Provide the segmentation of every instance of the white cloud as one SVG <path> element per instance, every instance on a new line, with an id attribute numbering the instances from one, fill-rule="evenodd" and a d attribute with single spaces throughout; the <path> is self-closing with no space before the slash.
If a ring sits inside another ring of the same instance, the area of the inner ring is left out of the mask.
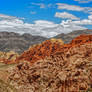
<path id="1" fill-rule="evenodd" d="M 0 19 L 1 17 L 0 22 L 0 31 L 4 31 L 13 32 L 11 31 L 23 34 L 24 33 L 29 33 L 33 35 L 37 35 L 47 37 L 51 37 L 55 35 L 56 34 L 57 34 L 56 30 L 54 33 L 53 30 L 46 31 L 48 30 L 45 30 L 51 28 L 52 30 L 52 28 L 57 26 L 59 24 L 56 24 L 52 22 L 44 20 L 38 20 L 33 23 L 35 24 L 24 23 L 22 20 L 15 17 L 4 15 L 1 14 Z"/>
<path id="2" fill-rule="evenodd" d="M 0 14 L 0 19 L 7 19 L 5 20 L 9 19 L 7 20 L 13 20 L 18 18 L 15 17 L 2 14 Z"/>
<path id="3" fill-rule="evenodd" d="M 84 19 L 80 21 L 72 21 L 71 24 L 82 25 L 92 25 L 92 21 L 87 19 Z"/>
<path id="4" fill-rule="evenodd" d="M 87 3 L 92 2 L 92 0 L 74 0 L 77 1 L 80 3 Z"/>
<path id="5" fill-rule="evenodd" d="M 79 20 L 75 21 L 70 21 L 70 24 L 81 25 L 79 26 L 86 25 L 92 25 L 92 15 L 90 15 L 89 14 L 88 19 Z"/>
<path id="6" fill-rule="evenodd" d="M 80 25 L 73 23 L 72 22 L 74 21 L 70 20 L 65 20 L 67 21 L 62 21 L 60 25 L 64 27 L 63 31 L 65 31 L 62 33 L 67 33 L 77 30 L 79 30 L 88 29 Z"/>
<path id="7" fill-rule="evenodd" d="M 92 15 L 90 15 L 89 14 L 88 19 L 92 21 Z"/>
<path id="8" fill-rule="evenodd" d="M 46 27 L 54 27 L 58 25 L 50 21 L 42 20 L 37 20 L 33 22 L 35 23 L 35 25 Z"/>
<path id="9" fill-rule="evenodd" d="M 15 17 L 2 14 L 0 14 L 0 19 L 1 19 L 0 23 L 3 24 L 8 24 L 6 25 L 10 24 L 13 25 L 16 24 L 14 25 L 19 24 L 23 24 L 22 18 L 19 18 Z"/>
<path id="10" fill-rule="evenodd" d="M 12 18 L 17 18 L 15 17 L 2 14 L 0 14 L 0 18 L 9 18 L 7 19 Z"/>
<path id="11" fill-rule="evenodd" d="M 47 4 L 41 3 L 31 3 L 31 5 L 35 6 L 39 6 L 41 8 L 56 8 L 56 5 L 51 3 Z"/>
<path id="12" fill-rule="evenodd" d="M 46 8 L 45 4 L 43 3 L 31 3 L 31 4 L 36 6 L 40 6 L 40 8 Z"/>
<path id="13" fill-rule="evenodd" d="M 35 24 L 26 23 L 25 24 L 22 20 L 15 17 L 4 15 L 1 14 L 0 17 L 0 31 L 16 32 L 21 34 L 25 33 L 29 33 L 33 35 L 37 35 L 47 37 L 52 37 L 57 35 L 61 33 L 68 33 L 72 31 L 77 30 L 88 29 L 83 26 L 86 25 L 92 25 L 92 15 L 90 15 L 89 14 L 88 19 L 78 20 L 71 20 L 63 21 L 59 24 L 55 24 L 54 22 L 43 20 L 38 20 L 33 23 Z"/>
<path id="14" fill-rule="evenodd" d="M 66 3 L 57 3 L 58 7 L 58 9 L 65 10 L 78 11 L 80 11 L 91 14 L 92 12 L 92 7 L 82 7 L 74 5 L 64 4 Z"/>
<path id="15" fill-rule="evenodd" d="M 67 19 L 78 20 L 79 18 L 75 16 L 74 15 L 67 12 L 61 12 L 63 13 L 57 12 L 56 11 L 55 17 L 62 18 L 63 19 Z"/>
<path id="16" fill-rule="evenodd" d="M 58 9 L 65 9 L 75 11 L 83 11 L 85 9 L 82 7 L 74 5 L 70 5 L 62 3 L 57 3 L 58 7 Z"/>

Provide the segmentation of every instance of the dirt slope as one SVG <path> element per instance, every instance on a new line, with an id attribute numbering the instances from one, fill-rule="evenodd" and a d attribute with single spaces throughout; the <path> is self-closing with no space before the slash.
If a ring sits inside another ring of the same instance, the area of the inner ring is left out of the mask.
<path id="1" fill-rule="evenodd" d="M 12 51 L 8 52 L 0 52 L 0 62 L 5 62 L 3 63 L 9 64 L 14 63 L 16 59 L 19 55 L 20 54 L 13 52 L 15 51 Z"/>

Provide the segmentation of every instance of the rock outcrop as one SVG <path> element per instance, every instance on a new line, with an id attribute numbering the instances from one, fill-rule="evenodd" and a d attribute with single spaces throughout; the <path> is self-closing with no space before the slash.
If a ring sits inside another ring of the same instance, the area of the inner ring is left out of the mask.
<path id="1" fill-rule="evenodd" d="M 33 63 L 39 60 L 44 59 L 44 58 L 49 56 L 53 53 L 54 53 L 61 48 L 61 46 L 65 43 L 60 39 L 49 39 L 51 40 L 47 40 L 45 41 L 40 44 L 31 46 L 31 47 L 16 59 L 16 61 L 22 61 L 22 60 L 31 62 L 32 63 Z"/>
<path id="2" fill-rule="evenodd" d="M 74 92 L 87 91 L 92 89 L 92 35 L 80 35 L 80 36 L 71 41 L 71 43 L 63 45 L 59 45 L 58 43 L 58 46 L 62 46 L 54 52 L 56 53 L 50 53 L 50 56 L 47 57 L 41 60 L 38 59 L 38 61 L 34 63 L 30 66 L 30 62 L 21 62 L 12 70 L 10 72 L 9 80 L 12 85 L 16 85 L 15 87 L 21 92 L 58 92 Z M 46 46 L 45 42 L 49 43 L 48 47 L 49 45 L 51 48 L 49 41 L 44 42 L 45 45 Z M 38 51 L 42 48 L 44 47 L 44 45 L 41 45 L 42 47 L 38 49 Z M 36 47 L 32 50 L 34 51 L 35 49 L 37 50 L 37 47 Z M 48 51 L 51 51 L 50 48 Z M 30 54 L 26 54 L 24 55 L 28 55 Z M 45 50 L 46 52 L 47 50 L 47 49 Z M 43 50 L 45 49 L 41 49 Z M 33 55 L 35 55 L 34 53 Z M 46 55 L 45 53 L 44 55 Z M 30 59 L 30 56 L 29 57 Z"/>

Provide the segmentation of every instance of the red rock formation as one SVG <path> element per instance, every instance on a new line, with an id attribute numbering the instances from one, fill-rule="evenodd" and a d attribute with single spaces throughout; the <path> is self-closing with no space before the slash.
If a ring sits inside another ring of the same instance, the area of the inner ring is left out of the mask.
<path id="1" fill-rule="evenodd" d="M 77 44 L 82 44 L 87 42 L 91 42 L 92 40 L 92 35 L 81 35 L 77 37 L 73 40 L 72 40 L 70 44 L 74 45 Z"/>
<path id="2" fill-rule="evenodd" d="M 45 41 L 41 44 L 36 45 L 30 48 L 28 49 L 30 50 L 25 51 L 21 56 L 16 59 L 16 61 L 19 61 L 24 60 L 28 61 L 32 63 L 38 60 L 43 59 L 46 57 L 50 56 L 50 55 L 58 50 L 60 50 L 61 46 L 64 44 L 62 40 L 58 39 L 50 39 L 52 40 L 47 40 Z"/>
<path id="3" fill-rule="evenodd" d="M 90 43 L 92 40 L 92 35 L 81 35 L 75 38 L 75 39 L 71 41 L 71 43 L 63 45 L 63 41 L 59 39 L 53 39 L 44 41 L 42 44 L 35 45 L 30 48 L 26 51 L 20 56 L 18 57 L 17 55 L 16 59 L 17 58 L 15 61 L 15 57 L 13 60 L 8 58 L 7 59 L 5 55 L 5 58 L 0 58 L 0 62 L 4 62 L 10 64 L 10 63 L 14 63 L 20 61 L 24 61 L 22 60 L 28 61 L 32 63 L 36 62 L 37 61 L 45 58 L 52 55 L 53 54 L 58 53 L 56 52 L 60 53 L 58 52 L 62 53 L 60 52 L 64 53 L 68 51 L 69 49 L 84 43 L 88 43 L 86 42 Z M 11 52 L 9 57 L 13 55 L 12 54 Z"/>
<path id="4" fill-rule="evenodd" d="M 20 92 L 30 91 L 35 92 L 70 92 L 74 92 L 87 91 L 89 88 L 92 89 L 92 35 L 82 35 L 72 40 L 73 41 L 69 44 L 66 44 L 60 47 L 58 48 L 60 49 L 56 49 L 55 53 L 53 52 L 47 59 L 47 57 L 43 60 L 39 60 L 36 62 L 30 67 L 30 64 L 26 62 L 20 63 L 14 70 L 13 69 L 9 78 L 13 85 L 17 84 L 17 87 Z M 48 45 L 51 46 L 51 44 Z"/>
<path id="5" fill-rule="evenodd" d="M 57 53 L 58 52 L 62 52 L 62 53 L 66 52 L 71 48 L 78 45 L 88 42 L 91 42 L 92 40 L 92 35 L 81 35 L 79 36 L 73 40 L 72 39 L 71 43 L 62 45 L 63 43 L 62 39 L 61 41 L 59 40 L 54 40 L 56 39 L 52 40 L 54 39 L 48 40 L 47 40 L 41 44 L 36 45 L 30 48 L 28 49 L 30 50 L 25 51 L 22 55 L 17 58 L 16 61 L 19 61 L 24 60 L 28 61 L 32 63 L 38 60 L 44 59 L 44 58 L 52 55 L 53 54 Z"/>

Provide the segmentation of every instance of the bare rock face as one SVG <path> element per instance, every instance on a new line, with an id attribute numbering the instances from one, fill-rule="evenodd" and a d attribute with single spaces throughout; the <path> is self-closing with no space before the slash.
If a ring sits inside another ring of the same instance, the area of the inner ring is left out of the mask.
<path id="1" fill-rule="evenodd" d="M 22 62 L 16 66 L 13 70 L 9 71 L 10 73 L 9 79 L 10 83 L 10 84 L 14 85 L 16 89 L 20 92 L 73 92 L 86 91 L 90 89 L 92 89 L 92 35 L 81 35 L 73 40 L 70 44 L 66 44 L 63 46 L 60 47 L 62 48 L 58 50 L 53 54 L 52 54 L 48 57 L 42 60 L 40 60 L 34 63 L 30 66 L 30 62 Z"/>
<path id="2" fill-rule="evenodd" d="M 32 46 L 26 51 L 19 56 L 16 60 L 17 61 L 23 61 L 21 60 L 30 61 L 28 62 L 33 63 L 39 60 L 44 59 L 44 58 L 50 56 L 53 52 L 54 54 L 57 50 L 61 49 L 61 46 L 65 43 L 60 39 L 49 39 L 51 40 L 47 40 L 43 42 L 40 44 L 39 44 Z"/>

